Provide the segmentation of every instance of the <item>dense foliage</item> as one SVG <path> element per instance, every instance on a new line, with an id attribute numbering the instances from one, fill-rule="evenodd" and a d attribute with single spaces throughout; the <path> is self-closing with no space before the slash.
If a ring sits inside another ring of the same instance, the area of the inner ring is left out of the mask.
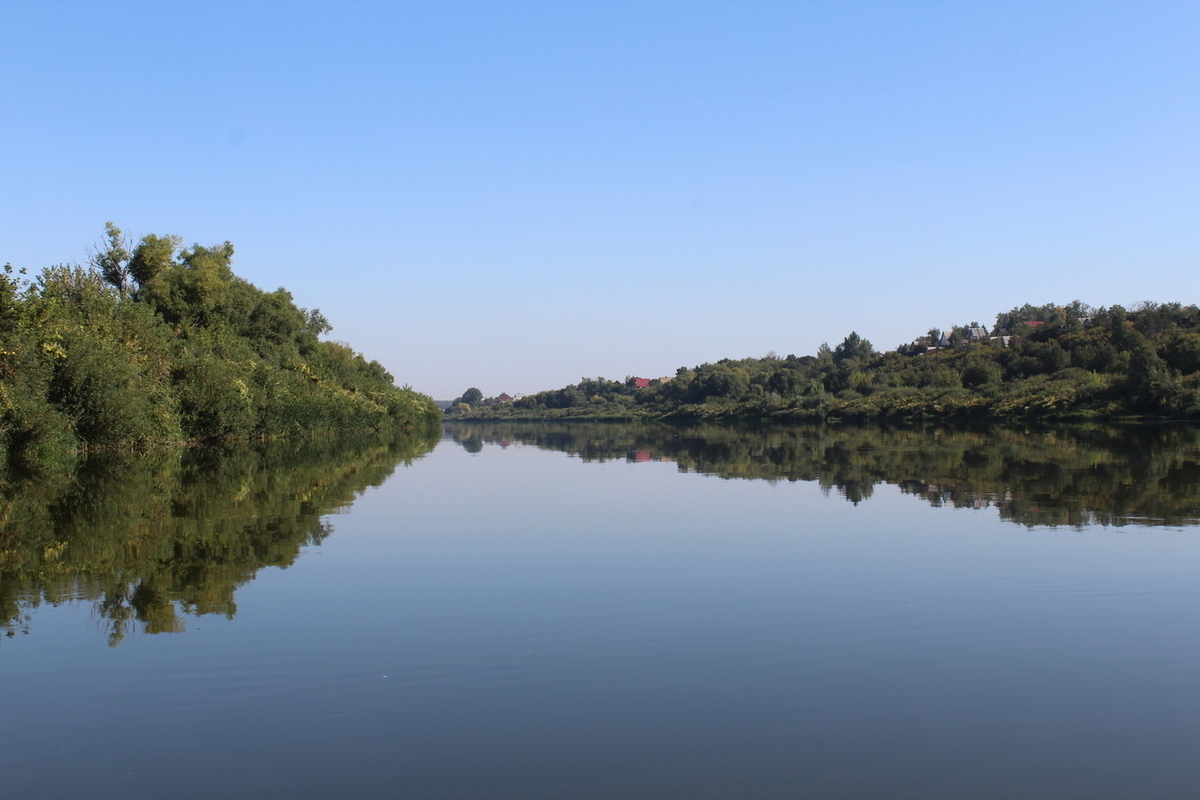
<path id="1" fill-rule="evenodd" d="M 266 566 L 288 567 L 304 546 L 320 543 L 332 530 L 323 517 L 350 504 L 365 488 L 382 483 L 400 463 L 408 463 L 433 449 L 441 432 L 435 427 L 422 427 L 409 432 L 331 437 L 303 437 L 246 444 L 156 448 L 143 454 L 114 449 L 94 452 L 77 462 L 0 482 L 0 629 L 10 637 L 27 631 L 39 605 L 90 600 L 94 618 L 115 644 L 132 631 L 152 633 L 183 631 L 186 615 L 216 614 L 231 617 L 236 613 L 235 590 Z"/>
<path id="2" fill-rule="evenodd" d="M 451 416 L 479 419 L 596 418 L 767 418 L 789 420 L 875 419 L 1172 417 L 1200 417 L 1200 309 L 1193 305 L 1145 303 L 1130 311 L 1120 306 L 1095 311 L 1077 302 L 1067 306 L 1025 306 L 1000 314 L 991 332 L 974 322 L 945 332 L 933 329 L 913 342 L 880 354 L 855 332 L 833 349 L 823 345 L 815 356 L 729 359 L 678 370 L 674 377 L 639 387 L 636 379 L 617 381 L 584 378 L 577 384 L 505 402 L 451 410 Z"/>
<path id="3" fill-rule="evenodd" d="M 856 504 L 871 497 L 877 484 L 888 483 L 933 505 L 960 508 L 997 508 L 1000 518 L 1026 525 L 1200 525 L 1200 427 L 1189 424 L 1147 425 L 1047 425 L 927 426 L 722 423 L 516 422 L 449 424 L 447 433 L 469 452 L 478 452 L 487 444 L 520 444 L 564 452 L 587 461 L 673 462 L 679 470 L 735 479 L 779 481 L 813 481 Z"/>
<path id="4" fill-rule="evenodd" d="M 401 428 L 434 423 L 440 416 L 430 398 L 395 386 L 391 375 L 376 361 L 368 361 L 344 345 L 318 339 L 331 328 L 320 312 L 297 307 L 286 289 L 266 293 L 232 273 L 233 245 L 180 247 L 178 237 L 145 236 L 135 247 L 110 222 L 106 239 L 86 266 L 54 266 L 30 281 L 7 265 L 0 277 L 0 463 L 31 464 L 57 454 L 92 447 Z"/>

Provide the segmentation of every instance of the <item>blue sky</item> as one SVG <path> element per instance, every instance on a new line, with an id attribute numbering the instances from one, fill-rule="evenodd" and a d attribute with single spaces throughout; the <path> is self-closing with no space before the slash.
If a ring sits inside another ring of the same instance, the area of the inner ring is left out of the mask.
<path id="1" fill-rule="evenodd" d="M 984 321 L 1018 304 L 1080 300 L 1098 306 L 1152 299 L 1200 302 L 1200 3 L 608 2 L 1 2 L 0 16 L 0 260 L 31 269 L 82 259 L 109 219 L 133 234 L 177 233 L 187 242 L 236 244 L 235 271 L 267 290 L 286 286 L 301 306 L 321 308 L 339 338 L 387 366 L 399 381 L 446 400 L 475 384 L 488 395 L 554 388 L 587 376 L 666 375 L 683 365 L 776 352 L 805 354 L 854 330 L 887 350 L 936 326 Z"/>

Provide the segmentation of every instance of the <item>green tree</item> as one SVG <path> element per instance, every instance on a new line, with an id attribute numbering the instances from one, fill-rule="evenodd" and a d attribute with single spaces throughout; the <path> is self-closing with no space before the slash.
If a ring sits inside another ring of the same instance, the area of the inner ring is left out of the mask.
<path id="1" fill-rule="evenodd" d="M 168 322 L 189 325 L 209 325 L 220 314 L 230 297 L 230 288 L 235 279 L 231 267 L 234 249 L 232 243 L 226 242 L 222 245 L 210 248 L 196 244 L 180 252 L 178 262 L 158 272 L 145 286 L 147 297 Z"/>
<path id="2" fill-rule="evenodd" d="M 174 264 L 175 253 L 181 243 L 180 237 L 172 235 L 160 236 L 151 234 L 143 237 L 133 252 L 129 265 L 130 276 L 141 286 L 146 286 L 159 274 Z"/>
<path id="3" fill-rule="evenodd" d="M 860 359 L 864 360 L 872 358 L 877 354 L 869 341 L 860 337 L 857 333 L 852 331 L 833 351 L 833 360 L 839 363 L 851 359 Z"/>
<path id="4" fill-rule="evenodd" d="M 117 289 L 122 298 L 126 295 L 131 274 L 130 263 L 129 240 L 115 224 L 110 221 L 105 224 L 105 236 L 101 243 L 89 258 L 90 265 L 97 270 L 105 281 Z"/>
<path id="5" fill-rule="evenodd" d="M 465 404 L 471 407 L 477 406 L 483 399 L 482 391 L 475 387 L 472 387 L 467 390 L 458 398 L 454 400 L 454 405 Z"/>

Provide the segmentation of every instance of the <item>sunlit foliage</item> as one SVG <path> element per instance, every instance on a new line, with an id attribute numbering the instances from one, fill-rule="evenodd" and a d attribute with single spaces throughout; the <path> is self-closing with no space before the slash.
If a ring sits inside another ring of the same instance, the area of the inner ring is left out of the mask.
<path id="1" fill-rule="evenodd" d="M 318 338 L 331 328 L 319 311 L 298 308 L 284 288 L 267 293 L 232 273 L 233 245 L 179 247 L 179 237 L 148 235 L 133 246 L 111 222 L 88 266 L 51 266 L 31 281 L 8 265 L 0 276 L 0 464 L 30 464 L 88 447 L 147 444 L 403 428 L 437 423 L 439 413 L 429 397 L 395 386 L 388 371 L 342 345 Z"/>

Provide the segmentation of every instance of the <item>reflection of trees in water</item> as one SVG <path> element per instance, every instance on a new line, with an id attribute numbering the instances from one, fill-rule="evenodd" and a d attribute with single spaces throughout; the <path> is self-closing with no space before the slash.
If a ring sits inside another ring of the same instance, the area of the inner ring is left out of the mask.
<path id="1" fill-rule="evenodd" d="M 889 483 L 936 506 L 959 508 L 996 507 L 1002 519 L 1026 525 L 1071 526 L 1141 524 L 1183 526 L 1200 522 L 1200 428 L 1193 426 L 1071 426 L 1036 428 L 906 428 L 834 426 L 671 425 L 571 422 L 567 423 L 468 423 L 449 426 L 449 435 L 457 441 L 475 443 L 510 441 L 569 453 L 587 460 L 672 461 L 683 471 L 733 478 L 815 482 L 855 503 L 868 499 L 877 483 Z"/>
<path id="2" fill-rule="evenodd" d="M 9 637 L 28 629 L 31 610 L 44 603 L 92 601 L 94 617 L 114 645 L 134 629 L 152 633 L 184 630 L 183 615 L 220 614 L 231 618 L 236 612 L 235 591 L 266 566 L 288 567 L 304 546 L 320 543 L 333 529 L 320 518 L 350 504 L 362 491 L 385 480 L 396 467 L 428 452 L 437 443 L 437 430 L 382 439 L 359 437 L 97 455 L 72 472 L 11 478 L 0 486 L 0 622 Z"/>

